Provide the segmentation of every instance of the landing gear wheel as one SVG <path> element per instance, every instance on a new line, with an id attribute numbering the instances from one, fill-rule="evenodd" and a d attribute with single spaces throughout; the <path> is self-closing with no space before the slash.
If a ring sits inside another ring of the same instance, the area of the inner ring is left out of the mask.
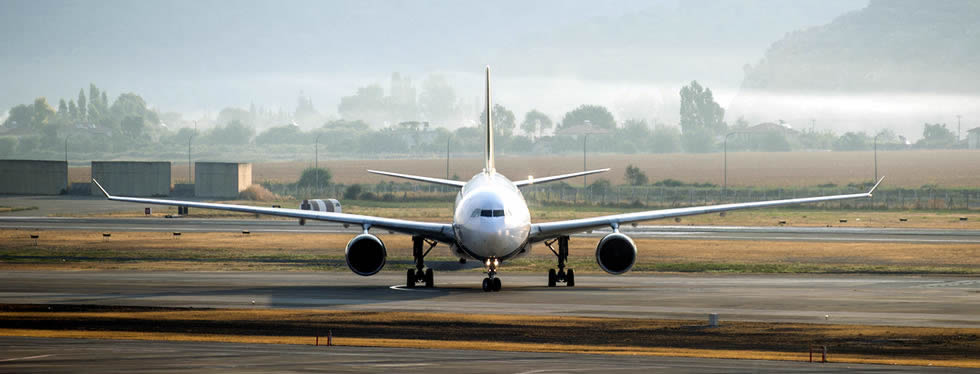
<path id="1" fill-rule="evenodd" d="M 414 288 L 416 283 L 415 270 L 410 268 L 407 272 L 406 285 L 407 288 Z"/>
<path id="2" fill-rule="evenodd" d="M 548 284 L 549 287 L 555 287 L 558 282 L 564 283 L 569 287 L 575 287 L 574 274 L 573 269 L 565 269 L 565 268 L 569 253 L 568 246 L 569 237 L 565 236 L 561 236 L 551 241 L 545 241 L 545 245 L 556 255 L 558 262 L 557 266 L 559 270 L 549 269 Z M 558 246 L 557 252 L 551 245 L 557 242 Z"/>
<path id="3" fill-rule="evenodd" d="M 493 278 L 492 281 L 493 291 L 496 292 L 500 291 L 502 287 L 502 283 L 500 279 L 501 278 Z"/>
<path id="4" fill-rule="evenodd" d="M 428 288 L 433 288 L 434 286 L 434 277 L 433 270 L 430 268 L 425 271 L 424 279 L 425 281 L 425 287 Z"/>
<path id="5" fill-rule="evenodd" d="M 492 282 L 490 278 L 485 278 L 482 283 L 483 289 L 484 292 L 488 292 L 492 291 Z"/>

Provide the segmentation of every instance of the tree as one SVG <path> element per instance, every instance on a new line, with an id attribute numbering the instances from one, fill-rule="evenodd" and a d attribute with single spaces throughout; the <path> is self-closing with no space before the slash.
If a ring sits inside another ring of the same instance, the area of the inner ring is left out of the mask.
<path id="1" fill-rule="evenodd" d="M 661 124 L 657 124 L 651 133 L 651 151 L 654 153 L 672 153 L 680 150 L 680 131 L 675 127 L 668 126 Z"/>
<path id="2" fill-rule="evenodd" d="M 60 99 L 59 104 L 59 106 L 57 112 L 57 116 L 58 116 L 62 118 L 68 118 L 69 116 L 69 112 L 68 107 L 64 99 Z"/>
<path id="3" fill-rule="evenodd" d="M 56 113 L 54 109 L 49 105 L 45 97 L 39 97 L 35 99 L 33 106 L 34 111 L 31 123 L 35 130 L 42 130 L 49 122 Z"/>
<path id="4" fill-rule="evenodd" d="M 582 105 L 577 108 L 565 114 L 562 119 L 560 124 L 559 129 L 574 127 L 583 125 L 588 121 L 594 129 L 612 129 L 616 128 L 616 122 L 612 114 L 605 107 L 597 105 Z"/>
<path id="5" fill-rule="evenodd" d="M 418 100 L 421 111 L 425 118 L 431 122 L 437 124 L 444 124 L 452 120 L 456 113 L 457 109 L 457 98 L 454 90 L 442 75 L 434 74 L 429 76 L 423 83 L 421 92 Z"/>
<path id="6" fill-rule="evenodd" d="M 354 184 L 347 187 L 342 197 L 346 200 L 357 200 L 360 196 L 363 191 L 363 186 L 360 184 Z"/>
<path id="7" fill-rule="evenodd" d="M 313 168 L 312 167 L 304 169 L 304 170 L 299 181 L 297 182 L 297 186 L 303 188 L 310 188 L 325 187 L 330 184 L 332 177 L 331 172 L 325 168 Z"/>
<path id="8" fill-rule="evenodd" d="M 536 110 L 532 110 L 526 113 L 523 121 L 520 126 L 523 131 L 533 139 L 534 135 L 536 134 L 540 135 L 544 131 L 551 128 L 553 124 L 550 118 L 543 113 Z"/>
<path id="9" fill-rule="evenodd" d="M 612 189 L 612 185 L 610 181 L 604 178 L 603 178 L 594 182 L 588 187 L 590 192 L 593 194 L 604 195 L 608 193 Z"/>
<path id="10" fill-rule="evenodd" d="M 649 181 L 647 175 L 637 167 L 636 167 L 629 163 L 625 171 L 625 178 L 628 184 L 632 186 L 639 186 L 646 185 Z"/>
<path id="11" fill-rule="evenodd" d="M 9 128 L 19 128 L 31 126 L 34 113 L 33 104 L 27 105 L 20 104 L 10 109 L 9 115 L 2 125 Z"/>
<path id="12" fill-rule="evenodd" d="M 715 136 L 723 134 L 728 126 L 723 122 L 724 110 L 714 100 L 712 91 L 708 88 L 704 88 L 693 80 L 690 85 L 683 87 L 680 91 L 681 102 L 680 113 L 680 126 L 685 150 L 689 152 L 707 152 L 713 148 L 713 140 Z"/>
<path id="13" fill-rule="evenodd" d="M 252 127 L 248 126 L 237 120 L 233 120 L 224 127 L 215 127 L 208 136 L 208 141 L 213 144 L 238 145 L 244 145 L 249 143 L 255 131 Z"/>
<path id="14" fill-rule="evenodd" d="M 120 126 L 123 133 L 132 139 L 139 139 L 143 134 L 144 128 L 145 126 L 143 117 L 132 115 L 127 116 L 121 121 Z"/>
<path id="15" fill-rule="evenodd" d="M 70 100 L 68 104 L 68 109 L 69 117 L 74 121 L 78 121 L 79 119 L 79 113 L 77 105 L 76 105 L 74 100 Z"/>
<path id="16" fill-rule="evenodd" d="M 292 124 L 283 126 L 270 128 L 256 136 L 255 143 L 260 145 L 271 144 L 308 144 L 312 139 L 297 126 Z"/>
<path id="17" fill-rule="evenodd" d="M 512 111 L 511 111 L 499 104 L 494 104 L 492 114 L 491 114 L 494 127 L 494 134 L 508 139 L 512 134 L 515 127 L 515 116 Z M 479 117 L 481 127 L 486 128 L 486 108 L 484 108 Z"/>
<path id="18" fill-rule="evenodd" d="M 78 107 L 78 111 L 75 119 L 82 121 L 86 121 L 87 101 L 84 93 L 84 89 L 80 89 L 77 102 Z"/>
<path id="19" fill-rule="evenodd" d="M 923 138 L 918 141 L 916 145 L 923 148 L 949 148 L 955 145 L 956 141 L 956 137 L 951 130 L 947 128 L 946 124 L 931 124 L 925 123 L 923 130 Z"/>
<path id="20" fill-rule="evenodd" d="M 249 126 L 253 126 L 254 124 L 251 119 L 251 115 L 249 111 L 241 108 L 227 107 L 222 109 L 219 113 L 216 121 L 219 123 L 225 123 L 225 124 L 237 121 Z"/>
<path id="21" fill-rule="evenodd" d="M 865 150 L 870 148 L 871 139 L 865 132 L 847 132 L 835 141 L 834 148 L 836 150 L 842 151 Z"/>
<path id="22" fill-rule="evenodd" d="M 370 86 L 358 88 L 356 95 L 342 97 L 338 106 L 338 112 L 344 119 L 353 120 L 362 120 L 374 124 L 379 124 L 385 121 L 386 108 L 383 88 L 379 85 L 368 85 Z"/>

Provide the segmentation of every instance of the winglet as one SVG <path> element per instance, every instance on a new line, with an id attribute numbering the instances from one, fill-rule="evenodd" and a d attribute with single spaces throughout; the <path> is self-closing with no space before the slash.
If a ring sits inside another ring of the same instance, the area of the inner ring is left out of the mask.
<path id="1" fill-rule="evenodd" d="M 869 196 L 872 195 L 875 190 L 882 182 L 884 178 L 884 176 L 882 176 L 878 181 L 867 193 Z"/>
<path id="2" fill-rule="evenodd" d="M 106 198 L 111 198 L 111 195 L 103 188 L 99 182 L 93 178 L 92 181 L 98 188 L 102 191 Z"/>

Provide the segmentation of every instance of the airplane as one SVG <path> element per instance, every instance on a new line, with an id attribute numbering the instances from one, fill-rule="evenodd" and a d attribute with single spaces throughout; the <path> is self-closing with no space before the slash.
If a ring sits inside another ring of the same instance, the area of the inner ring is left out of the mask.
<path id="1" fill-rule="evenodd" d="M 407 270 L 406 287 L 434 287 L 433 269 L 425 267 L 424 259 L 438 243 L 444 243 L 462 264 L 468 259 L 479 261 L 485 266 L 486 275 L 481 286 L 485 292 L 500 291 L 503 285 L 497 274 L 501 263 L 529 254 L 532 243 L 543 243 L 557 257 L 557 268 L 548 269 L 548 287 L 563 283 L 568 287 L 575 287 L 574 269 L 566 269 L 569 238 L 572 234 L 606 228 L 612 231 L 598 241 L 595 254 L 599 267 L 607 273 L 616 275 L 628 272 L 636 262 L 637 248 L 633 240 L 619 230 L 621 225 L 653 220 L 736 210 L 863 198 L 869 198 L 884 178 L 880 179 L 868 192 L 863 193 L 654 210 L 552 222 L 532 223 L 528 206 L 521 192 L 522 187 L 599 173 L 611 170 L 607 168 L 546 177 L 512 181 L 495 170 L 494 144 L 489 65 L 486 69 L 486 121 L 484 149 L 485 168 L 467 182 L 381 171 L 367 170 L 375 174 L 458 188 L 452 223 L 431 223 L 344 213 L 159 199 L 113 196 L 93 178 L 93 182 L 109 200 L 136 203 L 191 207 L 280 216 L 310 220 L 318 220 L 360 226 L 362 232 L 350 240 L 345 249 L 346 262 L 351 271 L 362 276 L 371 276 L 381 271 L 385 265 L 387 256 L 385 244 L 369 230 L 376 229 L 412 235 L 415 269 Z"/>

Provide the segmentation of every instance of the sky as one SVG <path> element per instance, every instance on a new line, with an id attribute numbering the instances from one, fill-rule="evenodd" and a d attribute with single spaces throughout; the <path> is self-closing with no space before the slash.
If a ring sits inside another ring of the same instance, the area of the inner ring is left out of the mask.
<path id="1" fill-rule="evenodd" d="M 213 115 L 227 106 L 293 109 L 300 93 L 310 96 L 319 112 L 335 115 L 340 98 L 374 82 L 386 86 L 393 71 L 412 77 L 417 88 L 429 73 L 447 76 L 464 102 L 476 102 L 481 95 L 483 66 L 493 66 L 495 100 L 520 114 L 535 107 L 554 117 L 585 103 L 607 105 L 619 119 L 640 118 L 671 124 L 676 123 L 679 87 L 695 79 L 713 89 L 723 107 L 736 97 L 745 65 L 757 62 L 771 44 L 787 33 L 825 24 L 842 14 L 865 7 L 868 0 L 616 1 L 358 1 L 34 1 L 8 0 L 0 3 L 0 35 L 6 43 L 0 61 L 1 72 L 0 111 L 43 95 L 51 102 L 77 96 L 78 90 L 94 82 L 114 96 L 126 91 L 141 94 L 157 111 Z"/>

